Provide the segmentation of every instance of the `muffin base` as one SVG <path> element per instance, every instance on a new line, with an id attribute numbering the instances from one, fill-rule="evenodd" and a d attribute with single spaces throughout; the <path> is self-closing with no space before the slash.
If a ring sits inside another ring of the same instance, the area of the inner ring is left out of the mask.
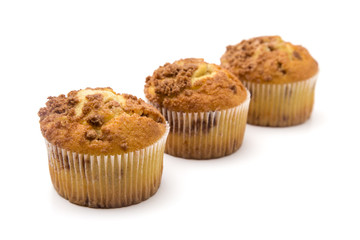
<path id="1" fill-rule="evenodd" d="M 156 193 L 160 185 L 162 175 L 163 163 L 163 156 L 165 144 L 169 130 L 168 125 L 165 134 L 155 143 L 145 148 L 140 150 L 119 155 L 93 155 L 77 153 L 60 148 L 46 141 L 46 145 L 48 150 L 48 157 L 50 174 L 53 185 L 59 195 L 73 203 L 84 206 L 96 208 L 113 208 L 122 207 L 138 203 L 147 199 Z"/>
<path id="2" fill-rule="evenodd" d="M 283 127 L 297 125 L 306 121 L 311 116 L 314 100 L 314 95 L 316 82 L 318 74 L 306 80 L 287 84 L 268 84 L 247 82 L 243 82 L 252 95 L 249 109 L 249 113 L 247 123 L 255 125 L 277 127 Z"/>
<path id="3" fill-rule="evenodd" d="M 244 135 L 250 99 L 250 93 L 248 92 L 248 97 L 243 103 L 236 107 L 220 111 L 208 112 L 188 113 L 172 111 L 165 108 L 158 108 L 170 124 L 170 131 L 165 149 L 165 153 L 175 156 L 190 159 L 209 159 L 222 157 L 230 154 L 239 149 L 242 144 Z"/>

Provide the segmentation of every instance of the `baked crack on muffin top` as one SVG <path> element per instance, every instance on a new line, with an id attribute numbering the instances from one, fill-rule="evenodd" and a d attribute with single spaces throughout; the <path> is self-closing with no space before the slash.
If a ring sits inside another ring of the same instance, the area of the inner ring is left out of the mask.
<path id="1" fill-rule="evenodd" d="M 134 96 L 127 94 L 117 94 L 110 88 L 87 88 L 82 90 L 68 92 L 67 96 L 63 95 L 56 97 L 49 97 L 45 107 L 41 108 L 38 114 L 40 118 L 40 125 L 42 133 L 48 142 L 62 148 L 80 153 L 95 154 L 120 154 L 141 149 L 146 147 L 154 143 L 162 137 L 166 129 L 166 122 L 164 118 L 157 109 Z"/>
<path id="2" fill-rule="evenodd" d="M 238 79 L 231 73 L 227 70 L 217 65 L 206 63 L 203 59 L 191 58 L 178 60 L 171 64 L 167 63 L 154 71 L 153 75 L 146 78 L 145 90 L 145 94 L 148 100 L 157 107 L 163 107 L 173 111 L 186 112 L 203 112 L 208 111 L 223 110 L 237 106 L 247 99 L 247 93 L 246 89 Z"/>
<path id="3" fill-rule="evenodd" d="M 318 64 L 309 53 L 306 48 L 283 41 L 280 36 L 265 36 L 263 37 L 258 37 L 247 40 L 244 40 L 237 44 L 232 46 L 228 46 L 226 52 L 221 58 L 221 65 L 236 75 L 241 81 L 245 81 L 263 83 L 289 83 L 308 79 L 313 76 L 318 72 Z"/>

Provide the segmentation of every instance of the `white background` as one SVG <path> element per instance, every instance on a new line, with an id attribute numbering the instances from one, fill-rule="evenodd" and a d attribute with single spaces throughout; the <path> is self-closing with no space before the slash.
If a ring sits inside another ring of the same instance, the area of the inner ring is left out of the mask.
<path id="1" fill-rule="evenodd" d="M 359 117 L 360 61 L 359 10 L 354 1 L 223 1 L 125 1 L 36 1 L 5 1 L 0 1 L 0 59 L 1 103 L 0 228 L 0 239 L 193 239 L 360 239 L 360 196 Z M 255 36 L 276 34 L 291 42 L 305 46 L 319 63 L 320 71 L 316 92 L 316 102 L 311 119 L 303 125 L 285 128 L 270 128 L 247 126 L 244 142 L 240 150 L 230 156 L 215 160 L 205 161 L 185 160 L 165 155 L 163 181 L 157 194 L 141 204 L 120 209 L 101 210 L 76 206 L 59 197 L 51 185 L 44 141 L 39 128 L 37 112 L 45 103 L 47 97 L 87 87 L 112 87 L 115 91 L 144 97 L 143 88 L 146 76 L 165 63 L 188 57 L 202 57 L 209 62 L 218 63 L 227 46 Z"/>

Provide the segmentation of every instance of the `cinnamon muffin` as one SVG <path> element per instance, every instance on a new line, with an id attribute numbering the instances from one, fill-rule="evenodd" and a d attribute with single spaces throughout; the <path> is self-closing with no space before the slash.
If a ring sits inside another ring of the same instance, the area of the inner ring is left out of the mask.
<path id="1" fill-rule="evenodd" d="M 283 41 L 279 36 L 267 36 L 263 37 L 258 37 L 243 41 L 236 45 L 227 47 L 225 54 L 221 57 L 221 66 L 227 69 L 237 76 L 249 90 L 252 96 L 249 110 L 248 123 L 256 125 L 281 127 L 295 125 L 305 122 L 310 116 L 313 109 L 315 85 L 318 74 L 318 64 L 304 47 Z"/>
<path id="2" fill-rule="evenodd" d="M 159 111 L 142 100 L 127 94 L 117 94 L 110 88 L 88 88 L 83 90 L 75 91 L 56 97 L 49 97 L 45 107 L 40 109 L 39 114 L 41 131 L 46 141 L 48 152 L 49 166 L 52 182 L 57 192 L 63 197 L 73 203 L 85 206 L 100 208 L 107 208 L 120 207 L 138 203 L 152 196 L 157 190 L 161 181 L 163 161 L 163 155 L 168 129 L 164 118 Z"/>
<path id="3" fill-rule="evenodd" d="M 232 153 L 238 149 L 241 145 L 243 140 L 250 97 L 249 93 L 239 80 L 232 74 L 228 71 L 214 64 L 205 63 L 203 59 L 197 59 L 192 58 L 176 61 L 172 64 L 168 63 L 154 71 L 153 75 L 146 78 L 145 93 L 147 100 L 161 111 L 170 125 L 170 131 L 165 150 L 166 153 L 183 158 L 203 159 L 218 158 Z"/>

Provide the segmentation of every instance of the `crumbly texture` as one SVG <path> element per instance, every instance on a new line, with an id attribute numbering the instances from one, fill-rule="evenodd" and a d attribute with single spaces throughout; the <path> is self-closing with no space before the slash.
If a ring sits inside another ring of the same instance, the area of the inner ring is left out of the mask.
<path id="1" fill-rule="evenodd" d="M 55 145 L 62 148 L 80 153 L 100 155 L 103 154 L 120 154 L 141 149 L 154 143 L 162 137 L 166 129 L 166 123 L 164 118 L 157 109 L 132 95 L 124 94 L 117 94 L 110 88 L 87 88 L 87 89 L 76 91 L 71 91 L 67 96 L 63 95 L 56 97 L 49 97 L 45 107 L 40 109 L 39 114 L 41 131 L 46 140 Z"/>
<path id="2" fill-rule="evenodd" d="M 245 81 L 261 83 L 287 83 L 305 80 L 315 75 L 318 71 L 318 64 L 304 47 L 298 45 L 294 45 L 288 42 L 283 41 L 280 36 L 263 36 L 241 41 L 240 43 L 232 46 L 228 46 L 226 51 L 221 60 L 221 65 L 236 75 L 241 81 Z"/>
<path id="3" fill-rule="evenodd" d="M 146 78 L 145 90 L 145 94 L 148 100 L 157 107 L 163 107 L 173 111 L 186 112 L 202 112 L 219 110 L 223 110 L 237 106 L 244 102 L 247 97 L 247 93 L 246 89 L 238 79 L 231 73 L 227 70 L 217 65 L 207 63 L 202 59 L 189 58 L 176 61 L 172 64 L 168 63 L 154 71 L 153 75 Z"/>

